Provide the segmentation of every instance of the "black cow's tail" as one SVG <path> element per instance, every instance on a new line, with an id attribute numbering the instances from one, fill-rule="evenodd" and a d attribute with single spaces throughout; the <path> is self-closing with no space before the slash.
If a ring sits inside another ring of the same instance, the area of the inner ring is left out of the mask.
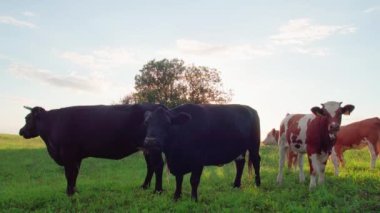
<path id="1" fill-rule="evenodd" d="M 165 155 L 164 156 L 164 165 L 167 165 L 165 166 L 166 168 L 166 180 L 168 184 L 170 184 L 170 180 L 169 179 L 170 175 L 170 171 L 169 167 L 167 163 L 167 159 Z"/>
<path id="2" fill-rule="evenodd" d="M 252 166 L 255 172 L 255 182 L 256 186 L 260 186 L 261 182 L 260 173 L 260 157 L 259 152 L 261 139 L 260 136 L 260 122 L 259 117 L 256 111 L 255 112 L 254 110 L 252 122 L 253 120 L 253 127 L 251 135 L 251 139 L 249 149 L 248 148 L 249 153 L 248 170 L 250 177 L 252 177 Z"/>
<path id="3" fill-rule="evenodd" d="M 253 177 L 253 163 L 250 158 L 249 156 L 248 158 L 248 175 L 249 179 L 252 179 Z"/>

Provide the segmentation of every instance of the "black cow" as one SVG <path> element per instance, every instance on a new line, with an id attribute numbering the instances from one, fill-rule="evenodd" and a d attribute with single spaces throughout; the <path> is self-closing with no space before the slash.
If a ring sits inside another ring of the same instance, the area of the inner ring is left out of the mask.
<path id="1" fill-rule="evenodd" d="M 181 195 L 182 182 L 184 174 L 191 172 L 190 182 L 192 187 L 192 199 L 197 200 L 197 189 L 200 181 L 200 177 L 204 166 L 225 164 L 235 160 L 236 166 L 236 175 L 234 183 L 234 187 L 240 187 L 241 183 L 241 178 L 245 162 L 245 154 L 248 149 L 249 153 L 249 161 L 253 164 L 256 176 L 255 181 L 256 185 L 260 186 L 260 158 L 259 154 L 260 140 L 260 129 L 259 118 L 257 112 L 248 106 L 240 105 L 205 105 L 185 104 L 170 110 L 160 107 L 156 109 L 152 112 L 148 111 L 145 114 L 145 120 L 147 127 L 147 132 L 144 144 L 147 149 L 152 150 L 162 150 L 165 154 L 170 171 L 176 178 L 176 187 L 174 198 L 176 201 Z"/>
<path id="2" fill-rule="evenodd" d="M 75 193 L 76 180 L 80 167 L 83 158 L 90 157 L 113 159 L 120 159 L 136 152 L 143 146 L 146 130 L 144 123 L 144 113 L 148 110 L 154 110 L 158 105 L 147 104 L 139 105 L 116 105 L 106 106 L 102 105 L 94 106 L 75 106 L 47 111 L 40 107 L 28 108 L 32 111 L 26 117 L 26 123 L 24 127 L 20 129 L 20 135 L 27 139 L 40 136 L 45 143 L 49 154 L 57 164 L 64 166 L 67 183 L 67 195 L 71 196 Z M 144 189 L 149 186 L 154 172 L 156 175 L 156 180 L 155 191 L 162 192 L 162 179 L 163 161 L 160 155 L 151 155 L 144 153 L 145 159 L 147 163 L 147 174 L 144 182 L 142 186 Z M 155 162 L 154 166 L 151 161 Z"/>

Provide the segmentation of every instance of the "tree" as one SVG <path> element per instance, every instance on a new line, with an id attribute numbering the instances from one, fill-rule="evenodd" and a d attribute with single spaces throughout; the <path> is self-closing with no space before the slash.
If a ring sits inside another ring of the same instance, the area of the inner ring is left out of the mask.
<path id="1" fill-rule="evenodd" d="M 168 60 L 167 58 L 159 61 L 153 60 L 144 65 L 139 74 L 135 76 L 135 88 L 136 92 L 128 95 L 122 99 L 122 103 L 128 104 L 137 103 L 142 103 L 146 102 L 151 103 L 161 103 L 169 107 L 174 107 L 186 103 L 194 103 L 198 104 L 203 103 L 228 103 L 231 99 L 231 92 L 228 93 L 223 90 L 223 86 L 221 82 L 220 74 L 216 69 L 200 66 L 185 66 L 184 61 L 177 59 Z"/>
<path id="2" fill-rule="evenodd" d="M 185 80 L 187 91 L 187 102 L 190 103 L 200 104 L 205 103 L 226 103 L 231 100 L 232 92 L 226 93 L 223 89 L 222 91 L 223 85 L 220 76 L 220 72 L 215 69 L 210 68 L 202 66 L 197 67 L 193 65 L 193 66 L 187 68 L 185 72 Z"/>

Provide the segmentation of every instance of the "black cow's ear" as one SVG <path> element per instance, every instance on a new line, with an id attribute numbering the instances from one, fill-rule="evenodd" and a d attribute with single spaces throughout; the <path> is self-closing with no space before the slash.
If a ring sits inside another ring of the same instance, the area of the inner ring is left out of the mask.
<path id="1" fill-rule="evenodd" d="M 185 123 L 190 120 L 192 119 L 191 115 L 187 113 L 182 112 L 177 115 L 171 118 L 171 123 L 174 125 L 181 125 Z"/>
<path id="2" fill-rule="evenodd" d="M 324 115 L 323 110 L 322 108 L 315 106 L 317 107 L 312 107 L 311 110 L 313 113 L 314 114 L 317 116 L 323 116 Z"/>
<path id="3" fill-rule="evenodd" d="M 146 111 L 144 114 L 144 123 L 146 124 L 149 119 L 151 116 L 152 112 L 150 111 Z"/>
<path id="4" fill-rule="evenodd" d="M 347 104 L 349 105 L 344 105 L 346 106 L 342 107 L 342 114 L 346 115 L 350 115 L 350 113 L 354 110 L 355 106 L 350 104 Z"/>

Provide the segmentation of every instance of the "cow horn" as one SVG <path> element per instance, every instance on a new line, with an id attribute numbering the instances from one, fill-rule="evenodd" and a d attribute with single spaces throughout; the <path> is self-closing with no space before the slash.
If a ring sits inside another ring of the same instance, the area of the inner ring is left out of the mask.
<path id="1" fill-rule="evenodd" d="M 32 110 L 33 108 L 32 107 L 24 106 L 25 109 Z"/>

